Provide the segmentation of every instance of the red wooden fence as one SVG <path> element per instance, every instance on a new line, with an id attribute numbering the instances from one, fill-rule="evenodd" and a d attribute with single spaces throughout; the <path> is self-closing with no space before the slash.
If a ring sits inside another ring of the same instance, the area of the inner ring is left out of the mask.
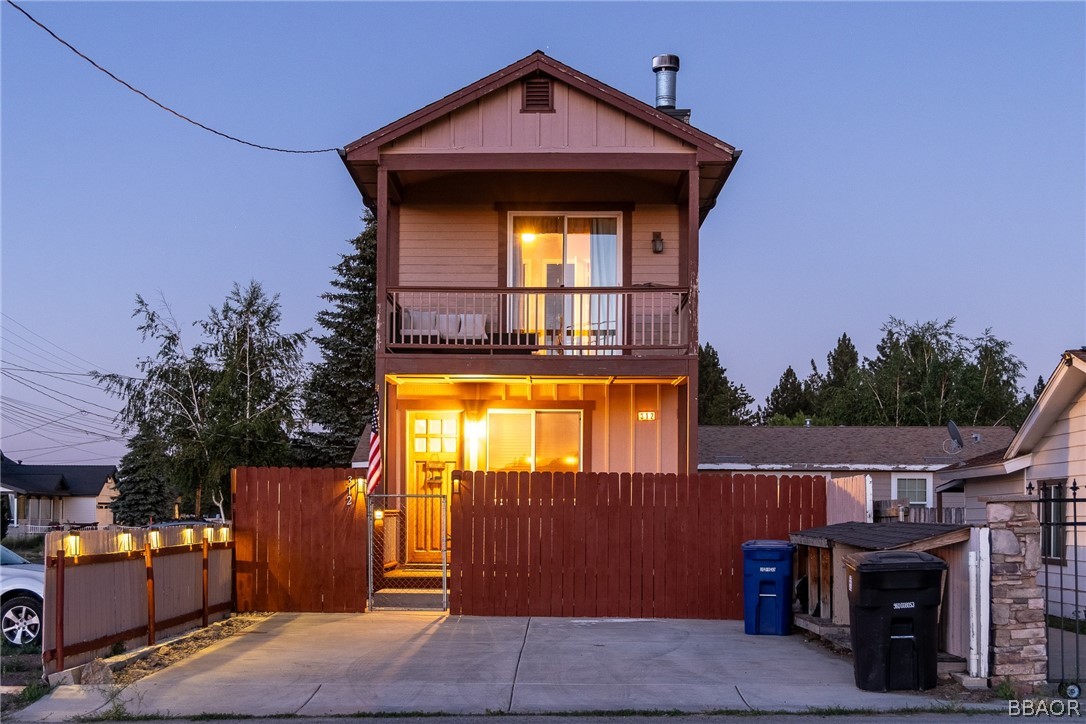
<path id="1" fill-rule="evenodd" d="M 363 612 L 366 605 L 368 532 L 365 507 L 358 485 L 357 471 L 347 469 L 267 468 L 236 468 L 232 479 L 234 536 L 236 545 L 235 596 L 238 611 Z"/>
<path id="2" fill-rule="evenodd" d="M 477 473 L 467 473 L 451 497 L 452 552 L 450 574 L 450 612 L 467 615 L 595 616 L 742 619 L 742 542 L 754 539 L 787 539 L 789 532 L 826 524 L 826 480 L 821 476 L 788 476 L 712 474 L 684 475 L 561 473 Z"/>

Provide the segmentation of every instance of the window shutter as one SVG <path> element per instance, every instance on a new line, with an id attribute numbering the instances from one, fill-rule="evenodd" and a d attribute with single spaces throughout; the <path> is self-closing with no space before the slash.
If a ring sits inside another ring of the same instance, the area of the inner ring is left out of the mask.
<path id="1" fill-rule="evenodd" d="M 553 112 L 553 88 L 552 79 L 545 77 L 526 79 L 523 85 L 523 99 L 522 112 Z"/>

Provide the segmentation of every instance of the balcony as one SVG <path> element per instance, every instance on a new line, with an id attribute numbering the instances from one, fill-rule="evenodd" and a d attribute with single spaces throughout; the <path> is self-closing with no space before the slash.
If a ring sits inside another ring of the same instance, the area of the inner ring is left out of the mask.
<path id="1" fill-rule="evenodd" d="M 688 353 L 690 336 L 689 291 L 684 288 L 648 286 L 635 288 L 523 288 L 509 289 L 389 288 L 386 299 L 386 350 L 396 353 L 412 352 L 586 356 L 603 355 L 680 355 Z"/>

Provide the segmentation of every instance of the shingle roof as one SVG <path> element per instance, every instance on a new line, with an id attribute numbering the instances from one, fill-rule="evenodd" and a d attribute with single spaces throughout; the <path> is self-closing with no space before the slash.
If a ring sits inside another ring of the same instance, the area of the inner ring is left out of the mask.
<path id="1" fill-rule="evenodd" d="M 944 427 L 768 427 L 702 426 L 698 429 L 699 469 L 888 470 L 935 470 L 964 459 L 1006 448 L 1015 434 L 1013 429 L 1005 426 L 989 427 L 959 427 L 966 447 L 957 454 L 946 453 L 943 445 L 950 439 Z"/>
<path id="2" fill-rule="evenodd" d="M 885 523 L 846 522 L 823 527 L 807 529 L 792 534 L 794 543 L 796 535 L 808 539 L 823 539 L 870 550 L 888 550 L 910 545 L 916 542 L 969 528 L 968 525 L 924 523 L 903 523 L 899 522 Z"/>
<path id="3" fill-rule="evenodd" d="M 97 496 L 110 478 L 116 474 L 116 467 L 105 465 L 25 465 L 12 460 L 0 452 L 0 477 L 5 487 L 25 493 L 55 496 Z"/>

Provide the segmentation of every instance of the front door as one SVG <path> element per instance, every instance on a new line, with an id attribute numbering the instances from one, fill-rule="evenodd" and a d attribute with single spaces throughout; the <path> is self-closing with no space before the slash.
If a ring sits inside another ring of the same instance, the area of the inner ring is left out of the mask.
<path id="1" fill-rule="evenodd" d="M 407 509 L 408 537 L 407 562 L 426 563 L 440 563 L 443 546 L 441 523 L 441 500 L 447 501 L 451 492 L 451 471 L 460 465 L 459 424 L 460 413 L 443 411 L 423 412 L 408 412 L 409 447 L 408 468 L 409 494 L 446 497 L 410 498 Z"/>

